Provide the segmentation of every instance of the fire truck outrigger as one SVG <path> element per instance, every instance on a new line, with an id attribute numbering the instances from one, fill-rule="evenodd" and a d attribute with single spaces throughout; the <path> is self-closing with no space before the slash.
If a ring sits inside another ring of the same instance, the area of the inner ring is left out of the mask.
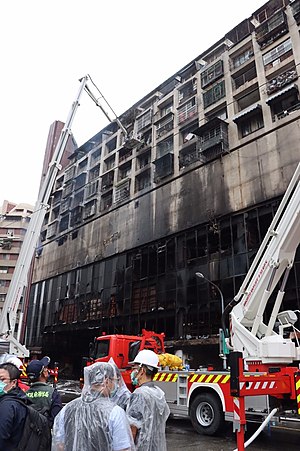
<path id="1" fill-rule="evenodd" d="M 170 370 L 170 367 L 161 368 L 155 377 L 155 383 L 164 391 L 172 416 L 189 417 L 195 429 L 201 434 L 214 435 L 221 431 L 226 421 L 233 421 L 235 429 L 242 432 L 246 419 L 259 422 L 277 413 L 277 420 L 283 419 L 300 420 L 300 380 L 300 375 L 298 364 L 300 360 L 299 332 L 294 325 L 298 319 L 295 310 L 280 311 L 285 287 L 300 240 L 299 204 L 300 200 L 300 163 L 295 172 L 265 237 L 239 291 L 231 303 L 226 306 L 221 320 L 228 347 L 232 351 L 229 357 L 230 371 L 190 370 Z M 141 347 L 142 337 L 130 337 L 114 335 L 105 335 L 96 338 L 92 361 L 106 360 L 112 356 L 123 371 L 125 380 L 128 384 L 129 363 Z M 266 312 L 268 300 L 271 308 L 271 314 L 268 319 Z M 228 314 L 230 319 L 228 331 L 225 325 Z M 277 288 L 277 295 L 272 297 Z"/>

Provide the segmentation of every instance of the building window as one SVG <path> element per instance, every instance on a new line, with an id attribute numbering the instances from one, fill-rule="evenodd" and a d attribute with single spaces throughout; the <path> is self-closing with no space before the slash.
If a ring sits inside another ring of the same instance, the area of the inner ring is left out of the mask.
<path id="1" fill-rule="evenodd" d="M 151 159 L 151 155 L 150 151 L 143 153 L 142 155 L 138 156 L 136 161 L 137 163 L 137 169 L 141 169 L 145 167 L 150 163 Z"/>
<path id="2" fill-rule="evenodd" d="M 162 179 L 172 174 L 174 170 L 173 166 L 174 162 L 174 156 L 172 153 L 168 153 L 166 154 L 160 158 L 154 161 L 155 167 L 155 172 L 154 181 L 155 183 L 159 183 Z"/>
<path id="3" fill-rule="evenodd" d="M 148 170 L 144 172 L 136 177 L 135 184 L 135 192 L 140 191 L 146 188 L 151 186 L 151 174 L 150 170 Z"/>
<path id="4" fill-rule="evenodd" d="M 192 142 L 190 145 L 179 152 L 179 168 L 182 169 L 200 160 L 200 156 L 199 147 L 196 142 Z"/>
<path id="5" fill-rule="evenodd" d="M 225 96 L 225 84 L 224 80 L 216 84 L 208 91 L 203 94 L 203 102 L 204 108 L 206 108 L 211 105 L 215 103 Z"/>
<path id="6" fill-rule="evenodd" d="M 105 161 L 105 171 L 107 171 L 111 169 L 115 166 L 115 156 L 114 156 L 106 160 Z"/>
<path id="7" fill-rule="evenodd" d="M 119 168 L 119 180 L 122 180 L 128 177 L 130 177 L 131 173 L 131 161 L 130 163 L 126 164 Z"/>
<path id="8" fill-rule="evenodd" d="M 107 173 L 102 177 L 102 183 L 101 190 L 103 191 L 108 189 L 112 187 L 113 186 L 114 176 L 114 171 L 111 171 Z"/>
<path id="9" fill-rule="evenodd" d="M 127 181 L 120 183 L 115 189 L 115 194 L 114 201 L 115 203 L 120 202 L 129 198 L 130 196 L 130 180 L 127 180 Z"/>
<path id="10" fill-rule="evenodd" d="M 195 97 L 190 100 L 184 105 L 178 109 L 178 124 L 180 124 L 192 118 L 196 115 L 197 115 L 197 106 Z"/>
<path id="11" fill-rule="evenodd" d="M 86 181 L 86 177 L 87 175 L 85 171 L 84 173 L 82 173 L 76 177 L 75 185 L 74 189 L 76 190 L 79 189 L 85 185 Z"/>
<path id="12" fill-rule="evenodd" d="M 157 158 L 159 158 L 167 154 L 168 153 L 173 152 L 173 136 L 171 136 L 171 137 L 164 140 L 157 144 Z"/>
<path id="13" fill-rule="evenodd" d="M 67 170 L 66 169 L 64 180 L 65 184 L 66 183 L 71 180 L 72 180 L 75 174 L 76 168 L 77 167 L 73 166 L 72 167 Z"/>
<path id="14" fill-rule="evenodd" d="M 72 204 L 72 208 L 75 208 L 79 206 L 83 203 L 84 197 L 84 190 L 78 192 L 74 197 Z"/>
<path id="15" fill-rule="evenodd" d="M 256 33 L 256 38 L 261 48 L 265 47 L 273 42 L 281 36 L 288 31 L 288 27 L 286 14 L 282 11 L 278 11 L 277 13 L 273 14 L 273 16 L 268 20 L 263 19 L 263 23 L 257 28 Z"/>
<path id="16" fill-rule="evenodd" d="M 152 117 L 152 111 L 150 108 L 148 111 L 139 117 L 137 118 L 136 123 L 137 132 L 138 132 L 144 128 L 149 125 L 151 125 Z"/>
<path id="17" fill-rule="evenodd" d="M 224 61 L 220 60 L 217 62 L 209 68 L 202 72 L 201 77 L 201 87 L 204 88 L 215 81 L 219 78 L 223 76 L 224 72 L 223 67 L 223 62 Z"/>
<path id="18" fill-rule="evenodd" d="M 98 193 L 99 181 L 100 180 L 97 180 L 93 182 L 88 184 L 85 188 L 85 198 L 96 195 Z"/>
<path id="19" fill-rule="evenodd" d="M 233 68 L 236 69 L 241 66 L 246 62 L 251 59 L 254 55 L 254 53 L 252 47 L 245 49 L 241 54 L 240 54 L 235 57 L 232 58 L 232 60 Z"/>
<path id="20" fill-rule="evenodd" d="M 101 148 L 100 148 L 96 150 L 92 153 L 91 158 L 91 165 L 92 165 L 99 161 L 101 156 Z"/>
<path id="21" fill-rule="evenodd" d="M 85 205 L 83 215 L 83 219 L 85 219 L 95 214 L 96 212 L 96 206 L 97 208 L 96 202 L 98 201 L 94 200 L 90 202 L 89 202 Z"/>
<path id="22" fill-rule="evenodd" d="M 273 121 L 274 122 L 276 118 L 280 119 L 288 115 L 290 112 L 300 108 L 298 89 L 292 89 L 282 95 L 279 95 L 270 101 L 269 104 L 271 108 L 271 112 Z"/>
<path id="23" fill-rule="evenodd" d="M 8 267 L 0 267 L 0 274 L 7 274 L 8 272 Z"/>
<path id="24" fill-rule="evenodd" d="M 114 137 L 114 138 L 107 142 L 106 144 L 107 150 L 108 148 L 108 153 L 109 153 L 116 149 L 117 143 L 117 137 Z"/>
<path id="25" fill-rule="evenodd" d="M 156 127 L 156 138 L 158 139 L 160 138 L 169 132 L 173 130 L 174 117 L 173 114 L 169 114 L 167 117 L 159 122 Z"/>
<path id="26" fill-rule="evenodd" d="M 2 254 L 1 257 L 1 259 L 6 260 L 10 260 L 10 254 Z"/>
<path id="27" fill-rule="evenodd" d="M 64 230 L 68 229 L 69 223 L 69 214 L 66 215 L 61 217 L 61 219 L 59 225 L 59 232 L 66 231 Z"/>
<path id="28" fill-rule="evenodd" d="M 161 118 L 167 115 L 168 114 L 173 112 L 173 103 L 172 101 L 164 105 L 159 108 L 160 112 L 160 116 Z"/>
<path id="29" fill-rule="evenodd" d="M 132 149 L 125 148 L 121 148 L 119 152 L 119 164 L 124 161 L 125 161 L 131 157 L 132 155 Z"/>
<path id="30" fill-rule="evenodd" d="M 263 55 L 263 62 L 266 69 L 270 68 L 286 59 L 287 58 L 292 55 L 292 45 L 291 40 L 290 38 L 285 41 L 270 51 Z"/>
<path id="31" fill-rule="evenodd" d="M 58 226 L 57 222 L 55 222 L 53 223 L 48 225 L 46 232 L 46 237 L 47 239 L 52 237 L 53 235 L 54 237 L 57 231 L 57 224 Z"/>
<path id="32" fill-rule="evenodd" d="M 197 91 L 197 80 L 195 77 L 194 79 L 185 84 L 179 91 L 179 104 L 181 104 L 190 97 L 194 95 Z"/>
<path id="33" fill-rule="evenodd" d="M 89 172 L 89 181 L 91 182 L 95 180 L 99 175 L 100 171 L 100 164 L 97 164 L 96 166 L 92 168 Z"/>
<path id="34" fill-rule="evenodd" d="M 246 118 L 238 124 L 239 132 L 241 136 L 241 137 L 245 137 L 254 132 L 264 127 L 263 117 L 261 111 L 260 111 L 250 117 Z"/>
<path id="35" fill-rule="evenodd" d="M 233 87 L 236 89 L 237 89 L 245 84 L 245 83 L 254 79 L 257 77 L 256 67 L 254 62 L 253 65 L 251 63 L 251 67 L 247 69 L 244 73 L 240 74 L 237 76 L 232 76 L 233 83 Z"/>
<path id="36" fill-rule="evenodd" d="M 252 88 L 250 92 L 246 94 L 245 94 L 244 90 L 239 96 L 236 97 L 237 109 L 238 112 L 243 110 L 249 107 L 254 104 L 260 100 L 260 95 L 259 90 L 257 84 L 255 84 Z"/>
<path id="37" fill-rule="evenodd" d="M 112 192 L 109 192 L 101 197 L 101 201 L 100 208 L 101 211 L 104 211 L 112 206 Z"/>

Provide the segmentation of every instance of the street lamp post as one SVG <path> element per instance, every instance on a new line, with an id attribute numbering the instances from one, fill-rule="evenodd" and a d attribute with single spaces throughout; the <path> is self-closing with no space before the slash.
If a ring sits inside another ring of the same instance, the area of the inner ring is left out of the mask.
<path id="1" fill-rule="evenodd" d="M 201 273 L 200 272 L 196 272 L 195 274 L 197 277 L 205 280 L 210 284 L 215 287 L 218 292 L 220 296 L 221 306 L 221 313 L 223 316 L 224 310 L 224 299 L 223 294 L 220 288 L 214 283 L 207 278 Z M 223 363 L 223 368 L 226 369 L 227 367 L 227 358 L 225 353 L 223 352 L 219 355 L 222 357 Z M 222 330 L 224 329 L 219 329 L 223 332 L 220 332 L 224 334 L 226 332 Z"/>

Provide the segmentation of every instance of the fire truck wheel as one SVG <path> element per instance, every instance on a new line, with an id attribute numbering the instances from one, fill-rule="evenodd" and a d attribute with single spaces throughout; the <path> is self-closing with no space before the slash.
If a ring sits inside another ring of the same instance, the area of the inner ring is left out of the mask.
<path id="1" fill-rule="evenodd" d="M 211 436 L 216 434 L 220 432 L 224 425 L 224 417 L 222 409 L 220 402 L 217 397 L 213 394 L 209 393 L 201 393 L 195 397 L 195 398 L 192 402 L 190 410 L 190 416 L 192 424 L 194 428 L 198 433 Z"/>

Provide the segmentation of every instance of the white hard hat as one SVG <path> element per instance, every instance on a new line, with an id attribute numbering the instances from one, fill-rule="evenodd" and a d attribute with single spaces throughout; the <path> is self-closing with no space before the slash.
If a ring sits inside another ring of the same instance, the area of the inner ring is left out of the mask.
<path id="1" fill-rule="evenodd" d="M 137 364 L 141 364 L 149 366 L 153 368 L 158 368 L 159 363 L 159 359 L 157 354 L 150 350 L 145 349 L 140 351 L 139 352 L 135 358 L 133 362 L 133 363 Z"/>
<path id="2" fill-rule="evenodd" d="M 14 365 L 20 370 L 22 370 L 23 364 L 23 363 L 17 356 L 10 354 L 5 354 L 0 357 L 0 363 L 10 363 Z"/>

